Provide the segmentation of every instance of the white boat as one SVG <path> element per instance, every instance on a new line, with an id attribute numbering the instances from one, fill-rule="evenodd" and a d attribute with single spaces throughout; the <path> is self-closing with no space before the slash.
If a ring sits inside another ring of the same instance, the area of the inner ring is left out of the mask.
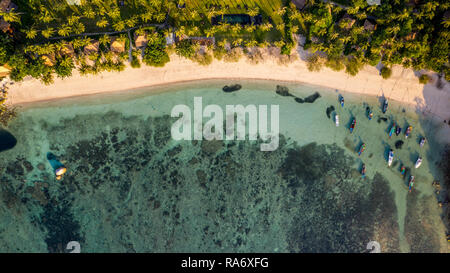
<path id="1" fill-rule="evenodd" d="M 419 156 L 415 164 L 415 168 L 421 167 L 420 166 L 422 162 L 422 158 Z"/>
<path id="2" fill-rule="evenodd" d="M 388 161 L 388 166 L 392 166 L 391 165 L 393 161 L 394 153 L 391 149 L 389 152 Z"/>
<path id="3" fill-rule="evenodd" d="M 339 125 L 339 117 L 336 113 L 335 118 L 335 122 L 337 128 Z"/>

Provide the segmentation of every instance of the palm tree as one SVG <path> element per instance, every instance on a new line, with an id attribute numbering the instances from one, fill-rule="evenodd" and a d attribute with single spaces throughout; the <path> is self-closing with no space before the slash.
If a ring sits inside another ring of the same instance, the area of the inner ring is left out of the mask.
<path id="1" fill-rule="evenodd" d="M 266 31 L 270 31 L 273 27 L 273 25 L 269 23 L 264 23 L 266 24 L 263 24 L 260 26 L 261 30 Z"/>
<path id="2" fill-rule="evenodd" d="M 71 28 L 69 26 L 65 25 L 64 25 L 58 30 L 58 34 L 61 36 L 65 36 L 64 37 L 69 35 L 71 31 Z"/>
<path id="3" fill-rule="evenodd" d="M 281 24 L 277 24 L 276 27 L 278 30 L 282 32 L 282 30 L 283 32 L 285 28 L 285 24 L 283 23 L 279 23 Z"/>
<path id="4" fill-rule="evenodd" d="M 248 32 L 252 32 L 256 30 L 256 26 L 254 25 L 249 25 L 244 29 Z"/>
<path id="5" fill-rule="evenodd" d="M 248 15 L 253 16 L 257 16 L 259 13 L 259 9 L 256 5 L 255 7 L 250 8 L 248 12 Z"/>
<path id="6" fill-rule="evenodd" d="M 233 33 L 239 33 L 241 31 L 242 27 L 240 24 L 235 24 L 231 26 L 231 29 Z"/>
<path id="7" fill-rule="evenodd" d="M 46 38 L 47 38 L 51 37 L 54 33 L 54 29 L 50 27 L 49 27 L 46 29 L 41 31 L 42 36 Z"/>
<path id="8" fill-rule="evenodd" d="M 96 13 L 91 9 L 93 8 L 87 7 L 86 10 L 84 10 L 83 14 L 86 18 L 91 19 L 95 18 Z"/>
<path id="9" fill-rule="evenodd" d="M 83 23 L 79 22 L 77 24 L 73 26 L 73 30 L 76 34 L 80 34 L 84 32 L 85 31 L 85 27 Z"/>
<path id="10" fill-rule="evenodd" d="M 4 21 L 9 22 L 13 22 L 20 23 L 20 17 L 18 13 L 14 12 L 14 8 L 13 8 L 8 12 L 4 11 L 0 11 L 0 16 L 2 16 L 4 20 Z"/>
<path id="11" fill-rule="evenodd" d="M 241 38 L 237 38 L 239 39 L 236 39 L 232 42 L 233 46 L 237 47 L 238 46 L 242 44 L 243 43 L 243 39 Z"/>
<path id="12" fill-rule="evenodd" d="M 126 20 L 125 22 L 126 26 L 130 28 L 134 27 L 137 23 L 137 19 L 136 17 L 132 17 L 132 18 Z"/>
<path id="13" fill-rule="evenodd" d="M 280 7 L 279 9 L 275 11 L 276 14 L 280 16 L 282 16 L 286 13 L 287 9 L 286 7 Z"/>
<path id="14" fill-rule="evenodd" d="M 114 30 L 119 31 L 120 31 L 124 30 L 126 26 L 124 21 L 118 20 L 120 21 L 115 22 L 113 25 Z"/>
<path id="15" fill-rule="evenodd" d="M 120 16 L 120 9 L 116 7 L 117 8 L 113 8 L 109 11 L 108 15 L 113 19 L 118 19 Z"/>
<path id="16" fill-rule="evenodd" d="M 51 15 L 47 9 L 43 9 L 45 10 L 42 10 L 39 16 L 39 20 L 43 22 L 44 23 L 49 23 L 55 19 L 51 16 Z"/>
<path id="17" fill-rule="evenodd" d="M 109 24 L 107 19 L 103 17 L 102 19 L 96 22 L 96 25 L 101 28 L 103 28 L 107 26 Z"/>
<path id="18" fill-rule="evenodd" d="M 34 39 L 37 35 L 37 30 L 33 28 L 29 28 L 31 29 L 25 30 L 27 40 L 28 39 Z"/>

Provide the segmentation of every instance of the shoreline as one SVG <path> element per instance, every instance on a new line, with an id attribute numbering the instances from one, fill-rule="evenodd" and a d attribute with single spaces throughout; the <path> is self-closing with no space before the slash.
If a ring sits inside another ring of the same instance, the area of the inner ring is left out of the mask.
<path id="1" fill-rule="evenodd" d="M 425 113 L 430 113 L 443 120 L 450 120 L 450 84 L 445 82 L 442 89 L 438 89 L 435 85 L 435 78 L 432 84 L 421 85 L 413 70 L 394 66 L 391 78 L 384 80 L 375 67 L 365 66 L 356 76 L 352 77 L 343 71 L 337 72 L 325 67 L 318 72 L 310 72 L 306 66 L 306 62 L 301 59 L 305 52 L 300 49 L 300 58 L 286 65 L 279 65 L 276 59 L 272 57 L 259 64 L 251 64 L 244 56 L 237 62 L 232 63 L 215 60 L 209 66 L 202 66 L 192 61 L 173 54 L 170 56 L 171 61 L 161 68 L 151 67 L 142 64 L 141 68 L 135 69 L 128 66 L 123 72 L 103 72 L 97 75 L 82 76 L 75 69 L 72 76 L 65 79 L 55 78 L 54 83 L 48 86 L 35 79 L 26 79 L 22 82 L 16 83 L 9 86 L 8 95 L 8 102 L 13 105 L 24 105 L 82 96 L 104 94 L 176 84 L 194 82 L 198 80 L 230 79 L 261 80 L 279 81 L 315 85 L 358 94 L 384 97 L 414 106 L 416 110 Z"/>

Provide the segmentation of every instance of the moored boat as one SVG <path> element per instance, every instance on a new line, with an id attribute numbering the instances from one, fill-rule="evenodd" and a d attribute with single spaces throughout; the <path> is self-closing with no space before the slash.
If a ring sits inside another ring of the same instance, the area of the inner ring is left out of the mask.
<path id="1" fill-rule="evenodd" d="M 341 95 L 340 99 L 340 103 L 343 108 L 344 106 L 344 99 Z"/>
<path id="2" fill-rule="evenodd" d="M 408 138 L 411 132 L 413 127 L 412 126 L 408 126 L 405 132 L 405 138 Z"/>
<path id="3" fill-rule="evenodd" d="M 409 183 L 408 182 L 409 186 L 408 184 L 409 188 L 409 192 L 411 192 L 414 185 L 415 176 L 414 178 L 414 176 L 410 176 Z"/>
<path id="4" fill-rule="evenodd" d="M 392 166 L 391 165 L 393 161 L 394 153 L 392 149 L 390 149 L 388 157 L 388 166 Z"/>
<path id="5" fill-rule="evenodd" d="M 366 147 L 365 143 L 361 143 L 363 144 L 361 145 L 359 151 L 358 152 L 358 156 L 360 156 L 365 149 L 365 145 Z"/>
<path id="6" fill-rule="evenodd" d="M 339 125 L 339 117 L 337 113 L 335 116 L 335 122 L 337 128 Z"/>
<path id="7" fill-rule="evenodd" d="M 419 168 L 422 163 L 422 158 L 419 156 L 415 164 L 415 168 Z"/>
<path id="8" fill-rule="evenodd" d="M 350 133 L 352 133 L 355 128 L 356 124 L 356 119 L 354 118 L 350 126 Z"/>
<path id="9" fill-rule="evenodd" d="M 403 165 L 400 169 L 401 174 L 404 176 L 406 173 L 406 167 Z"/>
<path id="10" fill-rule="evenodd" d="M 397 125 L 396 130 L 395 134 L 396 132 L 396 136 L 397 136 L 401 133 L 402 129 L 401 127 Z"/>
<path id="11" fill-rule="evenodd" d="M 363 162 L 361 172 L 362 178 L 365 178 L 366 170 L 366 166 Z"/>
<path id="12" fill-rule="evenodd" d="M 396 123 L 394 122 L 389 132 L 389 138 L 391 138 L 395 131 L 396 125 Z"/>
<path id="13" fill-rule="evenodd" d="M 419 143 L 420 147 L 423 147 L 426 141 L 426 139 L 427 138 L 423 137 L 421 138 Z"/>
<path id="14" fill-rule="evenodd" d="M 384 113 L 386 113 L 388 106 L 388 101 L 387 97 L 384 101 L 382 109 L 383 114 Z"/>

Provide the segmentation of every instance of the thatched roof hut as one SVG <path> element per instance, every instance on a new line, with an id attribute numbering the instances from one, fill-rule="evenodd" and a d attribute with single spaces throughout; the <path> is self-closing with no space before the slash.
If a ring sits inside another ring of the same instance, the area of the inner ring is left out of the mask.
<path id="1" fill-rule="evenodd" d="M 366 19 L 364 23 L 364 29 L 368 31 L 372 31 L 376 30 L 377 24 L 374 22 L 368 19 Z"/>
<path id="2" fill-rule="evenodd" d="M 55 65 L 56 63 L 55 54 L 51 53 L 53 54 L 46 54 L 41 56 L 41 58 L 44 60 L 44 64 L 47 66 L 51 66 L 50 67 Z"/>
<path id="3" fill-rule="evenodd" d="M 110 50 L 115 53 L 121 53 L 125 51 L 125 41 L 123 39 L 119 39 L 115 37 L 113 37 L 111 41 L 111 43 Z"/>
<path id="4" fill-rule="evenodd" d="M 71 56 L 69 57 L 74 57 L 75 55 L 74 49 L 72 45 L 73 44 L 71 44 L 67 42 L 63 44 L 65 45 L 64 46 L 61 50 L 60 52 L 62 55 Z"/>
<path id="5" fill-rule="evenodd" d="M 339 21 L 339 23 L 340 25 L 342 21 L 343 22 L 345 23 L 345 27 L 343 28 L 349 29 L 351 28 L 356 21 L 356 20 L 352 18 L 349 14 L 346 13 Z"/>
<path id="6" fill-rule="evenodd" d="M 135 37 L 135 46 L 138 48 L 143 48 L 147 45 L 148 41 L 146 33 L 145 35 L 139 35 Z"/>
<path id="7" fill-rule="evenodd" d="M 10 1 L 12 0 L 1 0 L 0 3 L 0 10 L 3 12 L 8 12 L 14 8 L 15 9 L 19 8 L 15 4 Z M 7 32 L 9 29 L 10 31 L 10 23 L 6 22 L 3 18 L 4 17 L 0 17 L 0 30 L 4 31 L 2 32 Z"/>
<path id="8" fill-rule="evenodd" d="M 95 40 L 92 40 L 90 44 L 86 46 L 85 46 L 83 51 L 85 55 L 88 55 L 92 53 L 100 51 L 99 50 L 99 42 Z"/>
<path id="9" fill-rule="evenodd" d="M 0 77 L 4 77 L 8 75 L 9 75 L 10 71 L 11 71 L 11 67 L 10 67 L 6 64 L 2 66 L 0 66 Z"/>

